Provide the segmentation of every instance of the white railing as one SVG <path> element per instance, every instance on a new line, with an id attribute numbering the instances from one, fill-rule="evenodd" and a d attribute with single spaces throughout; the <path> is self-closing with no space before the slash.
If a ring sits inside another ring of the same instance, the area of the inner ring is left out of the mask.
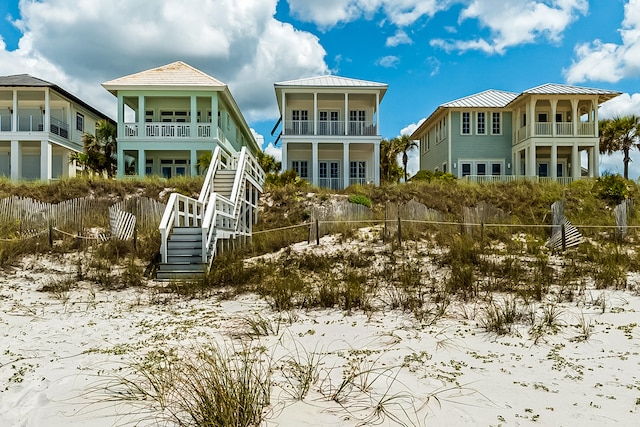
<path id="1" fill-rule="evenodd" d="M 244 146 L 238 156 L 226 158 L 226 154 L 220 147 L 216 147 L 198 200 L 175 193 L 171 195 L 160 225 L 162 262 L 166 263 L 168 259 L 168 240 L 173 227 L 180 226 L 200 227 L 202 234 L 202 264 L 210 263 L 215 255 L 218 239 L 234 237 L 239 234 L 248 234 L 247 229 L 238 230 L 240 213 L 242 206 L 245 202 L 242 198 L 248 181 L 261 190 L 264 183 L 264 174 L 256 160 Z M 225 197 L 215 192 L 214 181 L 217 171 L 228 168 L 236 169 L 234 182 L 230 198 Z"/>
<path id="2" fill-rule="evenodd" d="M 560 123 L 556 123 L 556 135 L 559 136 L 572 136 L 573 134 L 573 123 L 569 123 L 564 122 Z"/>
<path id="3" fill-rule="evenodd" d="M 343 178 L 319 178 L 318 182 L 318 186 L 324 188 L 328 188 L 334 190 L 342 190 L 344 187 L 344 182 Z"/>
<path id="4" fill-rule="evenodd" d="M 12 127 L 12 115 L 10 114 L 8 115 L 0 115 L 0 131 L 11 131 Z"/>
<path id="5" fill-rule="evenodd" d="M 538 136 L 543 136 L 552 135 L 552 123 L 548 122 L 537 122 L 535 125 L 535 135 Z"/>
<path id="6" fill-rule="evenodd" d="M 595 122 L 581 122 L 579 123 L 578 124 L 578 135 L 581 136 L 596 136 L 595 127 Z"/>
<path id="7" fill-rule="evenodd" d="M 548 182 L 557 182 L 562 185 L 569 185 L 576 180 L 572 177 L 555 177 L 557 178 L 548 177 L 516 175 L 467 175 L 460 178 L 463 181 L 478 183 L 512 182 L 519 181 Z M 582 177 L 578 179 L 584 179 L 587 177 Z"/>
<path id="8" fill-rule="evenodd" d="M 212 131 L 215 129 L 211 123 L 197 123 L 195 127 L 195 132 L 192 132 L 192 124 L 181 122 L 150 122 L 144 124 L 144 136 L 148 138 L 190 138 L 194 137 L 201 138 L 210 138 L 218 136 Z M 138 123 L 124 123 L 124 137 L 141 137 Z"/>
<path id="9" fill-rule="evenodd" d="M 362 136 L 373 136 L 377 135 L 377 125 L 371 121 L 323 121 L 317 121 L 317 135 L 339 135 Z M 290 120 L 286 122 L 285 135 L 314 135 L 314 120 Z"/>

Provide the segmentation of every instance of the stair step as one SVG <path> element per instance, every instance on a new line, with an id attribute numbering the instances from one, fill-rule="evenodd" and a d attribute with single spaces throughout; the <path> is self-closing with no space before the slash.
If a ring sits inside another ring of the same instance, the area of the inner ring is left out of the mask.
<path id="1" fill-rule="evenodd" d="M 188 271 L 158 271 L 156 274 L 156 279 L 161 281 L 174 280 L 180 281 L 195 280 L 201 279 L 204 276 L 204 272 Z"/>
<path id="2" fill-rule="evenodd" d="M 204 272 L 206 266 L 202 263 L 193 263 L 171 262 L 159 264 L 158 272 L 163 272 L 197 272 Z"/>
<path id="3" fill-rule="evenodd" d="M 172 240 L 170 239 L 167 243 L 167 247 L 169 251 L 185 249 L 189 249 L 202 250 L 202 244 L 201 240 Z"/>
<path id="4" fill-rule="evenodd" d="M 184 247 L 172 248 L 170 245 L 169 248 L 168 254 L 169 256 L 173 256 L 173 255 L 177 256 L 194 255 L 192 256 L 200 255 L 202 251 L 202 247 L 201 246 L 195 247 Z"/>
<path id="5" fill-rule="evenodd" d="M 172 230 L 172 235 L 187 235 L 194 234 L 192 235 L 201 234 L 201 227 L 173 227 Z"/>

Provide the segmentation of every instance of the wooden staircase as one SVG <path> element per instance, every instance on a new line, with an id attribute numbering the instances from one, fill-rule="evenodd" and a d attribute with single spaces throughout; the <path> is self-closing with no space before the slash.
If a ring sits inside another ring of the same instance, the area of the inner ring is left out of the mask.
<path id="1" fill-rule="evenodd" d="M 243 148 L 240 154 L 236 157 L 231 156 L 223 162 L 220 149 L 216 148 L 202 191 L 198 200 L 175 193 L 171 195 L 160 228 L 162 238 L 161 249 L 162 260 L 159 266 L 156 278 L 160 280 L 180 280 L 197 279 L 207 272 L 217 251 L 219 242 L 237 237 L 250 235 L 252 220 L 247 225 L 244 214 L 248 208 L 257 211 L 257 195 L 261 192 L 264 181 L 264 173 L 253 156 Z M 256 192 L 254 197 L 247 198 L 248 192 Z"/>

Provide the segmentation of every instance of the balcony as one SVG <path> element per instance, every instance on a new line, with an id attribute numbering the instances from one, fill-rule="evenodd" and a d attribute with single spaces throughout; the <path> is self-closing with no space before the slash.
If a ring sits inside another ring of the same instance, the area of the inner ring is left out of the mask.
<path id="1" fill-rule="evenodd" d="M 463 181 L 477 183 L 500 183 L 520 181 L 545 182 L 556 182 L 562 185 L 569 185 L 576 180 L 572 177 L 559 177 L 555 178 L 549 177 L 531 176 L 499 175 L 467 175 L 460 178 Z M 587 179 L 587 177 L 582 177 L 578 179 Z"/>
<path id="2" fill-rule="evenodd" d="M 196 132 L 192 132 L 192 124 L 181 122 L 150 122 L 144 124 L 144 138 L 172 139 L 205 138 L 214 138 L 218 136 L 214 131 L 214 126 L 210 123 L 198 123 L 194 126 Z M 141 137 L 138 123 L 124 123 L 124 136 L 127 138 L 136 138 Z"/>
<path id="3" fill-rule="evenodd" d="M 596 127 L 594 122 L 578 122 L 574 133 L 574 123 L 570 122 L 558 122 L 554 123 L 550 122 L 536 122 L 533 128 L 535 132 L 533 135 L 531 126 L 527 125 L 520 128 L 515 132 L 514 139 L 514 144 L 518 143 L 530 137 L 554 137 L 558 138 L 571 137 L 584 137 L 595 138 L 598 136 L 596 132 Z M 555 136 L 554 133 L 554 125 L 555 127 Z"/>
<path id="4" fill-rule="evenodd" d="M 377 126 L 374 122 L 360 121 L 317 121 L 317 136 L 377 136 Z M 314 135 L 314 120 L 290 120 L 286 122 L 284 135 Z"/>
<path id="5" fill-rule="evenodd" d="M 40 115 L 17 115 L 17 132 L 44 132 L 44 116 Z M 61 120 L 51 117 L 49 131 L 54 134 L 66 139 L 69 139 L 69 125 Z M 12 115 L 4 115 L 0 117 L 0 132 L 12 132 Z"/>

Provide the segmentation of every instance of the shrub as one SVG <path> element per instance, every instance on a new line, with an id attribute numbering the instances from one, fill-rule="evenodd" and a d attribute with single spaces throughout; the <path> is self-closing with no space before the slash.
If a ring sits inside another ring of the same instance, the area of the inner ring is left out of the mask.
<path id="1" fill-rule="evenodd" d="M 372 207 L 372 203 L 370 199 L 367 196 L 359 194 L 355 194 L 350 196 L 348 200 L 350 203 L 362 205 L 367 207 L 370 208 Z"/>
<path id="2" fill-rule="evenodd" d="M 624 200 L 630 198 L 630 186 L 628 181 L 618 174 L 605 174 L 598 178 L 593 188 L 600 198 L 611 204 L 616 205 L 620 203 Z"/>

